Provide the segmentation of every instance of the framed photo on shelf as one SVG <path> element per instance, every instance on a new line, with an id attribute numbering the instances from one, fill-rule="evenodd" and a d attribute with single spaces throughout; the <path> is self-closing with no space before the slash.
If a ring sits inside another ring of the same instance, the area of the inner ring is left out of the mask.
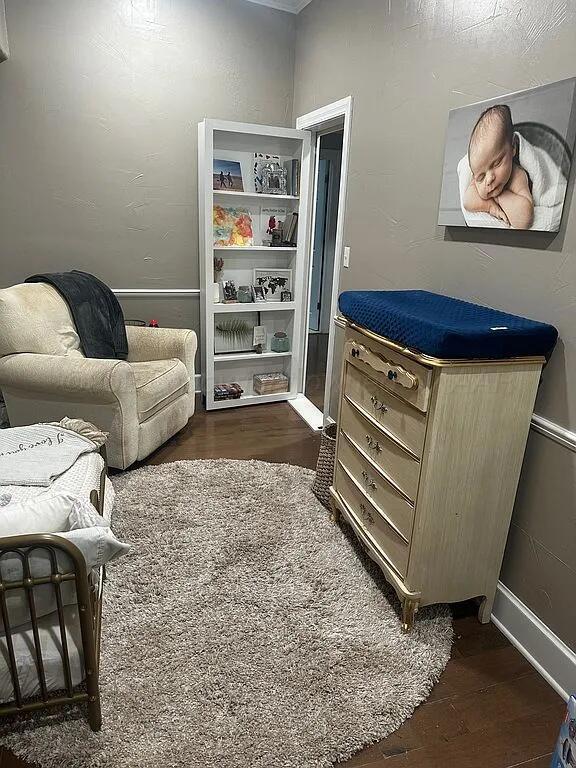
<path id="1" fill-rule="evenodd" d="M 253 159 L 253 164 L 254 186 L 256 193 L 263 193 L 263 170 L 264 166 L 272 162 L 276 163 L 280 163 L 280 156 L 265 153 L 255 152 Z"/>
<path id="2" fill-rule="evenodd" d="M 263 245 L 268 245 L 272 243 L 273 235 L 278 231 L 283 231 L 283 223 L 286 218 L 286 207 L 279 207 L 261 206 L 260 222 L 261 240 Z"/>
<path id="3" fill-rule="evenodd" d="M 253 300 L 256 303 L 261 302 L 265 302 L 266 300 L 264 293 L 264 290 L 262 286 L 252 286 L 252 290 Z"/>
<path id="4" fill-rule="evenodd" d="M 255 288 L 260 287 L 262 288 L 266 301 L 281 301 L 281 295 L 283 291 L 292 291 L 292 269 L 270 268 L 254 268 L 254 278 L 253 283 Z"/>
<path id="5" fill-rule="evenodd" d="M 218 191 L 244 191 L 242 174 L 240 162 L 231 160 L 226 160 L 213 158 L 213 190 Z"/>

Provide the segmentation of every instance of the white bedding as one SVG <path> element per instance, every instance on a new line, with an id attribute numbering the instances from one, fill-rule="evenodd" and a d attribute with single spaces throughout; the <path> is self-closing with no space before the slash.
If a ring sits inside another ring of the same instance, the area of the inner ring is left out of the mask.
<path id="1" fill-rule="evenodd" d="M 57 614 L 51 614 L 38 621 L 41 649 L 48 691 L 54 691 L 65 689 L 65 685 L 61 638 Z M 14 649 L 19 673 L 18 677 L 22 696 L 26 698 L 40 694 L 40 687 L 36 667 L 32 630 L 24 626 L 19 628 L 18 633 L 13 635 Z M 73 606 L 64 607 L 67 638 L 73 687 L 82 683 L 84 667 L 81 634 L 77 608 Z M 0 704 L 14 700 L 14 690 L 9 668 L 8 650 L 5 637 L 0 635 Z"/>
<path id="2" fill-rule="evenodd" d="M 80 456 L 72 466 L 52 482 L 48 488 L 36 486 L 0 486 L 0 494 L 10 494 L 10 502 L 16 502 L 31 499 L 45 493 L 67 492 L 88 500 L 92 489 L 99 490 L 101 473 L 105 461 L 96 451 Z M 57 614 L 53 613 L 39 620 L 41 648 L 48 689 L 54 691 L 65 688 L 62 662 L 60 632 Z M 40 693 L 34 651 L 32 631 L 29 624 L 18 627 L 13 636 L 18 666 L 22 697 L 26 698 Z M 83 681 L 83 661 L 81 635 L 75 606 L 71 605 L 64 608 L 66 620 L 69 653 L 74 686 Z M 12 682 L 9 670 L 7 649 L 5 637 L 0 632 L 0 704 L 14 699 Z M 114 490 L 110 480 L 106 478 L 103 516 L 110 524 L 114 497 Z"/>
<path id="3" fill-rule="evenodd" d="M 100 484 L 100 476 L 104 463 L 102 456 L 96 451 L 80 456 L 72 466 L 52 482 L 49 487 L 10 485 L 0 486 L 0 494 L 10 494 L 12 503 L 30 499 L 47 492 L 54 493 L 62 492 L 71 493 L 82 498 L 89 500 L 90 492 L 94 489 L 99 490 Z M 108 523 L 110 522 L 114 498 L 114 488 L 107 477 L 105 488 L 104 517 Z"/>

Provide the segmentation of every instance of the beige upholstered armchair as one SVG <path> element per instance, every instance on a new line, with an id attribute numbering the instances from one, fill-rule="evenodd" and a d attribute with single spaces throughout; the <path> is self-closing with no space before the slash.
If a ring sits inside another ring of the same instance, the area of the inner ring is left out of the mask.
<path id="1" fill-rule="evenodd" d="M 91 359 L 84 357 L 68 306 L 55 289 L 45 283 L 27 283 L 0 290 L 0 389 L 3 393 L 11 425 L 17 426 L 40 422 L 58 421 L 65 416 L 87 420 L 108 432 L 107 453 L 110 466 L 123 469 L 144 458 L 186 425 L 193 413 L 195 404 L 194 365 L 197 340 L 195 331 L 127 326 L 129 353 L 128 361 L 113 359 Z"/>

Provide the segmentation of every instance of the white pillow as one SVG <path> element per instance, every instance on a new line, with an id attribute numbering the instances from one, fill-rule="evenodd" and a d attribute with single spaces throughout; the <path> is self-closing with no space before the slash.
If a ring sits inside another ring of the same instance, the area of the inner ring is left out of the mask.
<path id="1" fill-rule="evenodd" d="M 68 530 L 68 518 L 77 500 L 73 495 L 64 493 L 54 494 L 47 492 L 37 497 L 24 501 L 10 504 L 0 508 L 0 537 L 12 536 L 30 533 L 55 533 Z"/>
<path id="2" fill-rule="evenodd" d="M 87 573 L 126 553 L 131 548 L 117 539 L 104 520 L 86 500 L 68 496 L 69 503 L 64 532 L 58 530 L 57 535 L 73 543 L 81 552 L 86 562 Z M 14 629 L 31 621 L 27 600 L 23 590 L 7 590 L 6 598 L 10 627 Z M 55 590 L 51 584 L 34 587 L 35 610 L 38 618 L 54 612 L 56 608 Z M 23 578 L 22 561 L 17 554 L 6 554 L 0 558 L 0 572 L 4 581 L 18 581 Z M 51 561 L 48 551 L 40 548 L 32 551 L 29 557 L 30 572 L 33 577 L 41 577 L 51 574 Z M 61 584 L 61 596 L 63 605 L 70 605 L 76 603 L 76 590 L 74 581 L 66 581 Z M 56 556 L 59 572 L 64 573 L 71 571 L 72 565 L 67 554 L 58 551 Z M 0 632 L 4 632 L 3 622 L 0 616 Z"/>
<path id="3" fill-rule="evenodd" d="M 24 283 L 0 290 L 0 356 L 17 353 L 33 353 L 54 355 L 83 357 L 79 337 L 68 305 L 55 288 L 45 283 Z"/>

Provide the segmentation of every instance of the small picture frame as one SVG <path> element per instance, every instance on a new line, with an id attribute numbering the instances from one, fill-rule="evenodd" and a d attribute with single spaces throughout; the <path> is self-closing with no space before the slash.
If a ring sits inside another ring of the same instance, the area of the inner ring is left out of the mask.
<path id="1" fill-rule="evenodd" d="M 285 290 L 281 292 L 281 294 L 280 298 L 281 302 L 291 302 L 292 300 L 292 292 L 288 290 Z"/>
<path id="2" fill-rule="evenodd" d="M 264 288 L 261 286 L 252 285 L 252 289 L 253 301 L 257 303 L 262 302 L 266 302 L 266 300 L 264 292 Z"/>
<path id="3" fill-rule="evenodd" d="M 223 303 L 237 303 L 238 301 L 237 290 L 234 282 L 229 280 L 230 281 L 221 281 L 221 288 L 223 299 Z"/>

